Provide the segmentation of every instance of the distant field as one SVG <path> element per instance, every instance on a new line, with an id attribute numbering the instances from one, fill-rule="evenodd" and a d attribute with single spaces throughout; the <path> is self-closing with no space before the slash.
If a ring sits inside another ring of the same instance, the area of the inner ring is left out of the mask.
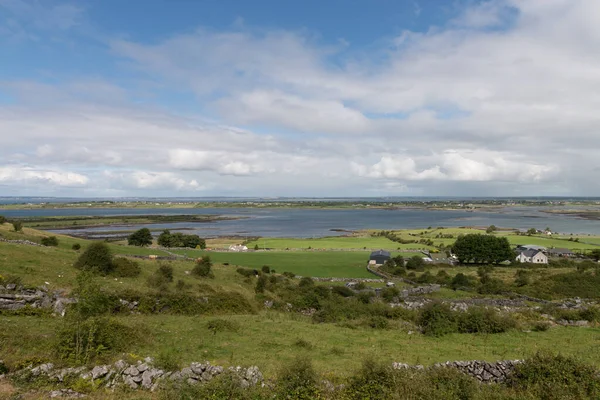
<path id="1" fill-rule="evenodd" d="M 313 249 L 359 249 L 370 250 L 385 249 L 389 250 L 400 249 L 427 249 L 430 247 L 419 244 L 402 244 L 394 242 L 384 237 L 371 237 L 367 236 L 361 237 L 351 236 L 353 237 L 331 237 L 308 239 L 270 238 L 263 238 L 249 242 L 248 247 L 253 248 L 256 244 L 261 249 L 265 248 L 276 249 L 308 249 L 309 247 Z"/>
<path id="2" fill-rule="evenodd" d="M 316 251 L 288 252 L 263 251 L 242 253 L 228 252 L 208 252 L 196 250 L 174 250 L 173 253 L 195 257 L 199 257 L 203 255 L 209 255 L 214 262 L 259 269 L 265 264 L 279 272 L 289 271 L 302 276 L 364 278 L 375 277 L 365 269 L 369 256 L 369 252 Z"/>

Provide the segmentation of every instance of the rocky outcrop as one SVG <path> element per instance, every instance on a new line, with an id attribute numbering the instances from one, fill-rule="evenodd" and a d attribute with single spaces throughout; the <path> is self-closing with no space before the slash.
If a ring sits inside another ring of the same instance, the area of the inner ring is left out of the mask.
<path id="1" fill-rule="evenodd" d="M 50 293 L 45 287 L 34 289 L 24 288 L 11 283 L 4 286 L 0 285 L 0 310 L 18 310 L 28 306 L 32 308 L 45 308 L 52 309 L 54 313 L 64 316 L 67 305 L 75 302 L 75 299 L 63 297 L 59 292 Z"/>
<path id="2" fill-rule="evenodd" d="M 193 385 L 205 383 L 226 372 L 230 373 L 237 379 L 239 386 L 246 387 L 262 384 L 264 378 L 258 367 L 254 366 L 247 368 L 237 366 L 226 369 L 220 366 L 214 366 L 207 362 L 203 363 L 193 362 L 187 367 L 177 371 L 165 371 L 154 366 L 153 359 L 149 357 L 134 364 L 130 364 L 122 360 L 109 365 L 99 365 L 90 369 L 85 367 L 56 369 L 52 363 L 42 364 L 35 367 L 31 366 L 11 374 L 23 378 L 33 380 L 41 377 L 59 384 L 73 378 L 93 381 L 95 385 L 108 388 L 125 387 L 132 389 L 148 390 L 153 391 L 165 382 L 183 382 Z M 73 394 L 57 390 L 55 397 L 66 397 Z"/>
<path id="3" fill-rule="evenodd" d="M 452 368 L 457 370 L 474 378 L 483 383 L 498 383 L 505 382 L 514 371 L 516 366 L 524 362 L 520 360 L 507 360 L 493 363 L 482 361 L 451 361 L 435 364 L 430 367 L 425 367 L 421 365 L 411 365 L 400 363 L 393 363 L 393 369 L 415 369 L 438 368 Z"/>

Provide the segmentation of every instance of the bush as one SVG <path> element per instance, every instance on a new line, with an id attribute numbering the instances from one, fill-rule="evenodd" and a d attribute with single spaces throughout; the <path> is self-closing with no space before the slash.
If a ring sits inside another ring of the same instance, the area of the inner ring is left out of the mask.
<path id="1" fill-rule="evenodd" d="M 1 225 L 7 222 L 7 220 L 4 216 L 0 215 L 0 225 Z M 1 371 L 0 373 L 1 375 Z"/>
<path id="2" fill-rule="evenodd" d="M 23 226 L 22 222 L 20 221 L 14 221 L 13 223 L 12 221 L 13 229 L 16 232 L 22 232 Z"/>
<path id="3" fill-rule="evenodd" d="M 250 269 L 241 267 L 236 269 L 236 272 L 241 275 L 245 277 L 249 277 L 254 276 L 256 275 L 257 271 Z"/>
<path id="4" fill-rule="evenodd" d="M 196 265 L 192 270 L 192 274 L 198 277 L 213 277 L 211 270 L 212 264 L 211 260 L 209 256 L 203 256 L 198 260 L 196 261 Z"/>
<path id="5" fill-rule="evenodd" d="M 165 230 L 158 236 L 157 241 L 158 245 L 161 246 L 170 248 L 171 247 L 179 247 L 196 248 L 205 249 L 206 245 L 205 240 L 200 238 L 198 235 L 186 235 L 178 232 L 178 233 L 171 234 L 169 230 Z"/>
<path id="6" fill-rule="evenodd" d="M 387 319 L 385 317 L 381 316 L 371 316 L 367 321 L 367 326 L 374 329 L 386 329 L 389 327 L 389 323 Z"/>
<path id="7" fill-rule="evenodd" d="M 345 286 L 337 286 L 337 285 L 332 287 L 332 293 L 339 295 L 343 297 L 350 297 L 354 296 L 354 292 L 349 288 Z"/>
<path id="8" fill-rule="evenodd" d="M 81 245 L 78 243 L 74 243 L 72 246 L 72 250 L 77 251 L 79 251 L 81 249 Z"/>
<path id="9" fill-rule="evenodd" d="M 122 257 L 118 257 L 113 260 L 114 270 L 113 275 L 120 277 L 136 277 L 141 273 L 141 269 L 138 262 Z"/>
<path id="10" fill-rule="evenodd" d="M 220 319 L 212 319 L 207 322 L 206 327 L 210 331 L 215 335 L 219 332 L 238 332 L 240 326 L 237 322 L 228 320 Z"/>
<path id="11" fill-rule="evenodd" d="M 519 390 L 527 393 L 534 398 L 549 399 L 575 399 L 600 398 L 600 377 L 594 368 L 581 362 L 576 358 L 539 353 L 522 364 L 517 366 L 508 384 Z"/>
<path id="12" fill-rule="evenodd" d="M 369 357 L 363 361 L 361 369 L 349 378 L 347 387 L 345 389 L 346 398 L 353 400 L 372 399 L 384 399 L 391 398 L 395 388 L 396 380 L 396 373 L 389 364 L 377 362 Z"/>
<path id="13" fill-rule="evenodd" d="M 416 256 L 411 257 L 406 263 L 406 269 L 411 270 L 416 270 L 421 271 L 424 269 L 425 265 L 425 261 L 424 261 L 422 256 L 414 255 Z"/>
<path id="14" fill-rule="evenodd" d="M 508 316 L 504 316 L 493 310 L 479 307 L 470 307 L 467 312 L 460 314 L 458 318 L 458 331 L 461 333 L 489 333 L 487 334 L 501 333 L 516 327 L 516 321 L 512 318 Z"/>
<path id="15" fill-rule="evenodd" d="M 532 331 L 539 332 L 544 332 L 550 329 L 550 324 L 547 322 L 536 322 L 532 327 Z"/>
<path id="16" fill-rule="evenodd" d="M 261 274 L 258 278 L 255 287 L 255 291 L 257 294 L 260 293 L 264 293 L 267 282 L 267 276 L 263 274 Z"/>
<path id="17" fill-rule="evenodd" d="M 59 242 L 58 243 L 58 238 L 55 236 L 51 236 L 49 237 L 45 237 L 41 239 L 41 244 L 44 246 L 58 246 Z"/>
<path id="18" fill-rule="evenodd" d="M 174 271 L 172 266 L 167 264 L 161 264 L 158 269 L 157 272 L 158 274 L 162 275 L 167 282 L 173 282 L 174 276 Z"/>
<path id="19" fill-rule="evenodd" d="M 288 271 L 282 273 L 282 275 L 286 277 L 291 279 L 295 278 L 296 275 L 294 273 L 290 272 L 286 272 Z"/>
<path id="20" fill-rule="evenodd" d="M 393 302 L 394 298 L 399 296 L 400 292 L 396 287 L 386 287 L 381 290 L 381 296 L 384 300 L 388 302 Z"/>
<path id="21" fill-rule="evenodd" d="M 281 367 L 277 379 L 277 391 L 281 398 L 311 400 L 319 397 L 319 391 L 317 387 L 317 375 L 309 359 L 303 357 L 299 357 L 290 363 Z"/>
<path id="22" fill-rule="evenodd" d="M 261 269 L 262 272 L 268 274 L 271 272 L 270 267 L 267 265 L 263 265 Z"/>
<path id="23" fill-rule="evenodd" d="M 66 318 L 57 333 L 57 344 L 56 349 L 59 357 L 66 360 L 79 364 L 85 364 L 91 362 L 98 357 L 110 352 L 118 352 L 126 350 L 136 339 L 137 335 L 135 330 L 124 325 L 112 319 L 101 317 L 95 317 L 84 320 L 74 320 L 70 318 Z"/>
<path id="24" fill-rule="evenodd" d="M 79 257 L 73 266 L 84 271 L 89 271 L 96 274 L 107 275 L 113 271 L 114 267 L 112 259 L 112 255 L 109 247 L 104 242 L 94 242 L 88 246 L 88 247 Z"/>
<path id="25" fill-rule="evenodd" d="M 432 302 L 423 307 L 418 318 L 418 323 L 421 327 L 424 334 L 430 336 L 442 336 L 446 334 L 457 332 L 458 326 L 455 314 L 448 305 L 438 302 Z"/>
<path id="26" fill-rule="evenodd" d="M 312 278 L 308 277 L 304 277 L 300 279 L 298 286 L 301 288 L 306 288 L 314 286 L 314 282 Z"/>

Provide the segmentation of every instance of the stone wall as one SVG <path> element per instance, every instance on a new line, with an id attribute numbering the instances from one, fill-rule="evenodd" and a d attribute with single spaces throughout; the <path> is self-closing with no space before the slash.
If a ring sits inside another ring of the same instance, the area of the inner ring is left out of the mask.
<path id="1" fill-rule="evenodd" d="M 40 365 L 35 367 L 31 366 L 9 375 L 32 380 L 38 378 L 44 378 L 59 384 L 74 379 L 81 379 L 93 381 L 96 386 L 109 388 L 124 387 L 131 389 L 139 389 L 153 391 L 162 384 L 170 382 L 185 382 L 192 385 L 208 382 L 217 376 L 225 372 L 229 372 L 238 379 L 238 383 L 243 387 L 248 387 L 263 383 L 264 378 L 258 367 L 252 366 L 248 368 L 236 367 L 224 368 L 220 366 L 214 366 L 207 362 L 203 363 L 193 362 L 187 367 L 177 371 L 168 372 L 154 366 L 154 359 L 148 358 L 133 364 L 120 360 L 113 364 L 96 366 L 90 369 L 85 367 L 57 369 L 50 363 Z"/>
<path id="2" fill-rule="evenodd" d="M 59 292 L 50 293 L 45 287 L 34 289 L 23 288 L 14 284 L 8 284 L 4 286 L 0 285 L 0 310 L 18 310 L 28 306 L 34 308 L 47 308 L 52 309 L 54 313 L 64 316 L 67 305 L 75 302 L 75 299 L 68 298 L 61 296 Z"/>
<path id="3" fill-rule="evenodd" d="M 11 243 L 16 244 L 27 245 L 38 246 L 42 247 L 42 245 L 38 243 L 33 242 L 28 240 L 8 240 L 1 237 L 0 238 L 0 242 Z"/>
<path id="4" fill-rule="evenodd" d="M 424 367 L 420 365 L 413 366 L 401 363 L 393 363 L 393 369 L 415 369 L 438 368 L 453 368 L 478 380 L 483 383 L 500 383 L 506 381 L 514 371 L 515 367 L 524 361 L 519 360 L 507 360 L 493 363 L 482 361 L 451 361 L 436 364 L 430 367 Z"/>

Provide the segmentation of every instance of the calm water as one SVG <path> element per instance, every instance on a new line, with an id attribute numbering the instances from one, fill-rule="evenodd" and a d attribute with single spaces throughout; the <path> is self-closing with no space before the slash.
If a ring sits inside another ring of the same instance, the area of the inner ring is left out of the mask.
<path id="1" fill-rule="evenodd" d="M 102 209 L 98 208 L 86 209 L 3 210 L 1 214 L 7 217 L 61 216 L 78 216 L 82 215 L 97 216 L 138 215 L 158 214 L 162 215 L 185 214 L 220 215 L 245 217 L 244 219 L 206 223 L 193 223 L 189 222 L 142 225 L 151 229 L 186 229 L 203 237 L 209 237 L 231 235 L 277 237 L 316 237 L 340 235 L 345 233 L 331 231 L 331 229 L 355 230 L 368 228 L 375 229 L 392 229 L 438 227 L 483 226 L 495 225 L 501 227 L 526 229 L 531 228 L 543 229 L 547 227 L 562 233 L 579 233 L 600 234 L 600 222 L 540 212 L 544 207 L 511 207 L 494 212 L 485 212 L 413 210 L 388 210 L 376 209 L 340 210 L 227 208 L 181 209 Z M 131 225 L 126 227 L 103 227 L 77 230 L 77 232 L 100 233 L 104 231 L 131 230 L 142 226 Z"/>

